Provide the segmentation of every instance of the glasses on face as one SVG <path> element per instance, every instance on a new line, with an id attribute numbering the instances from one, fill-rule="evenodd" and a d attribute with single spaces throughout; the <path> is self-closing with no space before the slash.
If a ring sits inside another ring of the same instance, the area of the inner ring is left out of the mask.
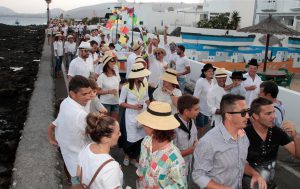
<path id="1" fill-rule="evenodd" d="M 163 53 L 160 52 L 156 52 L 158 53 L 155 53 L 155 55 L 159 55 Z"/>
<path id="2" fill-rule="evenodd" d="M 245 117 L 247 113 L 248 115 L 250 111 L 250 109 L 246 109 L 238 112 L 227 112 L 225 113 L 234 114 L 239 114 L 242 116 L 240 117 Z"/>
<path id="3" fill-rule="evenodd" d="M 115 59 L 111 59 L 110 62 L 116 62 L 116 60 Z"/>

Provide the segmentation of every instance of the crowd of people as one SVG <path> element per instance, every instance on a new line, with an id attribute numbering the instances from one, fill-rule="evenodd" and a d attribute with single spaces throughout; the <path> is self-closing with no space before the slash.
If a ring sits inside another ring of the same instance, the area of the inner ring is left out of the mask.
<path id="1" fill-rule="evenodd" d="M 136 167 L 137 185 L 132 187 L 155 189 L 192 188 L 194 187 L 224 189 L 258 188 L 263 189 L 277 187 L 274 178 L 278 148 L 283 145 L 295 158 L 300 158 L 300 138 L 293 123 L 285 121 L 285 110 L 283 104 L 277 99 L 278 87 L 273 81 L 262 81 L 257 74 L 258 66 L 257 60 L 253 59 L 247 64 L 247 74 L 235 71 L 231 75 L 223 68 L 216 68 L 209 64 L 205 64 L 197 81 L 193 95 L 189 95 L 185 90 L 186 78 L 190 71 L 190 63 L 185 54 L 185 46 L 167 42 L 167 28 L 165 26 L 163 46 L 158 35 L 143 41 L 135 41 L 132 46 L 127 48 L 130 53 L 126 63 L 126 76 L 121 77 L 115 45 L 119 43 L 117 39 L 113 42 L 97 27 L 91 29 L 89 38 L 81 41 L 77 46 L 72 35 L 67 35 L 63 44 L 63 33 L 56 31 L 53 43 L 56 60 L 55 69 L 56 77 L 60 77 L 63 57 L 65 57 L 65 64 L 68 77 L 68 97 L 57 106 L 57 117 L 48 127 L 49 142 L 60 149 L 72 187 L 85 186 L 96 189 L 125 188 L 123 180 L 124 176 L 120 165 Z M 110 149 L 117 145 L 124 150 L 124 162 L 117 162 L 110 154 Z"/>

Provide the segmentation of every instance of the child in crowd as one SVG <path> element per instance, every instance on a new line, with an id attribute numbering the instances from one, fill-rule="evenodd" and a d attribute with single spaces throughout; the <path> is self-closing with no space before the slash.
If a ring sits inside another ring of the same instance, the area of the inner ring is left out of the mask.
<path id="1" fill-rule="evenodd" d="M 177 104 L 178 113 L 174 115 L 180 124 L 180 126 L 179 127 L 175 129 L 176 134 L 175 136 L 174 143 L 178 148 L 181 152 L 186 164 L 186 173 L 187 177 L 192 174 L 191 173 L 192 169 L 191 165 L 193 156 L 193 153 L 198 141 L 197 134 L 197 129 L 195 125 L 194 120 L 198 114 L 199 112 L 199 99 L 193 96 L 189 95 L 186 95 L 179 97 Z M 187 178 L 189 183 L 189 178 Z"/>
<path id="2" fill-rule="evenodd" d="M 246 91 L 243 85 L 242 86 L 242 82 L 246 80 L 246 78 L 244 78 L 242 72 L 240 71 L 234 71 L 231 76 L 230 78 L 232 79 L 232 83 L 231 84 L 226 86 L 225 89 L 225 91 L 227 87 L 228 93 L 236 95 L 240 95 L 245 96 L 246 92 Z"/>
<path id="3" fill-rule="evenodd" d="M 89 79 L 90 85 L 90 86 L 92 89 L 92 99 L 86 106 L 88 112 L 94 112 L 107 113 L 107 109 L 104 107 L 100 101 L 100 100 L 97 96 L 97 92 L 99 88 L 95 80 L 91 79 Z"/>

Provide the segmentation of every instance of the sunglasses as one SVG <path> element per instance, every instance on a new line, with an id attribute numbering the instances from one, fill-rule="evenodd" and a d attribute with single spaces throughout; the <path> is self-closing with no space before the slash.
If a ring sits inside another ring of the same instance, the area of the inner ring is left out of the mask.
<path id="1" fill-rule="evenodd" d="M 225 113 L 234 114 L 239 114 L 242 116 L 240 117 L 245 117 L 247 113 L 249 116 L 250 109 L 245 109 L 247 110 L 243 110 L 239 112 L 227 112 Z"/>
<path id="2" fill-rule="evenodd" d="M 163 53 L 160 52 L 156 52 L 158 53 L 155 53 L 155 55 L 159 55 Z"/>

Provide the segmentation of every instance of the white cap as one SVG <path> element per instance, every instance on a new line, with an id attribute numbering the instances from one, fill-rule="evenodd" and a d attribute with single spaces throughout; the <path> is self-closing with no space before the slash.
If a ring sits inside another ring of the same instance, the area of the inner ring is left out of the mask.
<path id="1" fill-rule="evenodd" d="M 89 42 L 83 42 L 85 41 L 81 42 L 81 43 L 78 48 L 81 49 L 91 49 L 91 46 Z"/>

